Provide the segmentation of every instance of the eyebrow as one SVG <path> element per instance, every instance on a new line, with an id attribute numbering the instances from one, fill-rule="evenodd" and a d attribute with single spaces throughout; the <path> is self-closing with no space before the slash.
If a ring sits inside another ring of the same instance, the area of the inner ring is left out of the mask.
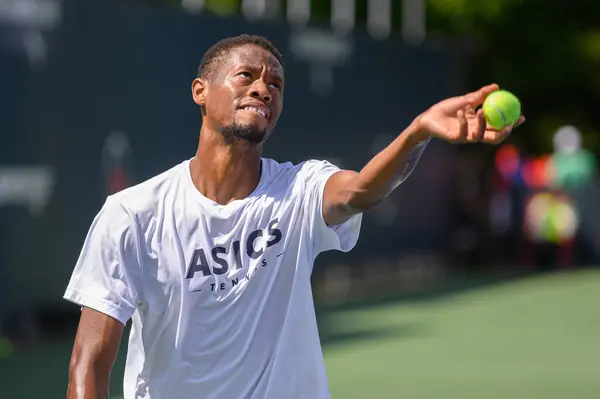
<path id="1" fill-rule="evenodd" d="M 239 60 L 241 61 L 239 65 L 235 68 L 237 70 L 247 68 L 247 69 L 260 70 L 262 69 L 262 65 L 259 63 L 251 62 L 253 61 Z M 278 80 L 282 82 L 284 81 L 283 73 L 282 72 L 280 67 L 275 66 L 275 67 L 270 68 L 271 72 L 271 75 Z"/>
<path id="2" fill-rule="evenodd" d="M 274 72 L 271 74 L 275 77 L 274 78 L 281 82 L 285 81 L 284 80 L 284 79 L 283 75 L 278 72 Z"/>

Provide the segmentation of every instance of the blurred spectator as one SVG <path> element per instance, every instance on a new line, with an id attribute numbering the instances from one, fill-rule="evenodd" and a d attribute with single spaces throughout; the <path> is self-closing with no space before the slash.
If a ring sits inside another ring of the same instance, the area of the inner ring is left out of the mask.
<path id="1" fill-rule="evenodd" d="M 551 158 L 549 169 L 552 181 L 552 187 L 568 195 L 572 201 L 580 220 L 574 241 L 575 251 L 579 262 L 593 261 L 594 257 L 593 252 L 594 240 L 597 240 L 597 227 L 596 206 L 598 197 L 594 195 L 597 182 L 597 160 L 591 152 L 583 147 L 581 134 L 578 129 L 572 126 L 563 126 L 556 131 L 553 141 L 555 151 Z"/>
<path id="2" fill-rule="evenodd" d="M 559 191 L 549 190 L 541 190 L 531 195 L 528 199 L 525 208 L 524 230 L 525 234 L 525 250 L 523 260 L 526 264 L 544 267 L 548 265 L 572 266 L 575 262 L 574 241 L 579 225 L 579 217 L 573 202 L 569 196 Z"/>
<path id="3" fill-rule="evenodd" d="M 520 228 L 523 215 L 523 205 L 526 193 L 524 186 L 524 174 L 525 158 L 514 144 L 503 144 L 496 152 L 494 160 L 489 207 L 489 225 L 492 236 L 494 249 L 493 256 L 496 261 L 502 260 L 505 264 L 514 264 L 517 259 L 516 255 L 519 243 L 522 239 Z"/>
<path id="4" fill-rule="evenodd" d="M 571 266 L 577 263 L 582 248 L 581 241 L 582 209 L 581 204 L 590 186 L 595 179 L 597 167 L 595 157 L 581 146 L 581 135 L 574 126 L 565 126 L 558 129 L 554 136 L 554 154 L 545 155 L 533 160 L 527 164 L 524 176 L 531 193 L 525 206 L 525 218 L 523 226 L 525 234 L 524 249 L 522 260 L 529 265 L 544 263 L 557 264 L 563 266 Z"/>
<path id="5" fill-rule="evenodd" d="M 105 139 L 102 156 L 103 167 L 107 186 L 107 194 L 111 195 L 120 191 L 130 186 L 133 182 L 132 172 L 133 166 L 132 151 L 129 138 L 125 133 L 117 131 L 112 133 Z"/>
<path id="6" fill-rule="evenodd" d="M 594 179 L 596 176 L 597 164 L 594 155 L 586 149 L 582 148 L 580 132 L 574 126 L 564 126 L 557 130 L 554 136 L 554 154 L 550 157 L 549 172 L 552 185 L 556 188 L 564 191 L 573 197 L 576 201 Z"/>

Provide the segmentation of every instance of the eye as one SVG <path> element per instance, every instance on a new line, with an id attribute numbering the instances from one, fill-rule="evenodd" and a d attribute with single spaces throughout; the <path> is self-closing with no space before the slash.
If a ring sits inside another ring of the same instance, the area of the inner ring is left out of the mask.
<path id="1" fill-rule="evenodd" d="M 243 71 L 238 73 L 238 76 L 241 76 L 247 78 L 251 78 L 251 73 L 247 71 Z"/>
<path id="2" fill-rule="evenodd" d="M 281 90 L 281 84 L 274 82 L 275 83 L 271 83 L 271 86 L 278 90 Z"/>

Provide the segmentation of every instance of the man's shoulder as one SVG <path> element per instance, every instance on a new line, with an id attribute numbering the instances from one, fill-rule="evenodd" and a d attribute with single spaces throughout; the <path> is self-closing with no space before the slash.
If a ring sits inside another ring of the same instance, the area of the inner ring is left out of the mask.
<path id="1" fill-rule="evenodd" d="M 325 169 L 333 168 L 337 169 L 337 166 L 326 160 L 310 159 L 295 163 L 290 161 L 284 162 L 279 162 L 273 159 L 267 158 L 263 158 L 270 174 L 275 175 L 280 174 L 290 176 L 297 176 L 310 175 L 318 171 Z"/>
<path id="2" fill-rule="evenodd" d="M 326 160 L 310 159 L 296 163 L 290 162 L 278 163 L 280 162 L 270 159 L 264 159 L 263 167 L 265 167 L 269 176 L 268 181 L 269 190 L 282 192 L 281 191 L 293 190 L 290 192 L 302 195 L 306 192 L 308 186 L 314 183 L 316 184 L 326 178 L 332 173 L 340 169 Z"/>

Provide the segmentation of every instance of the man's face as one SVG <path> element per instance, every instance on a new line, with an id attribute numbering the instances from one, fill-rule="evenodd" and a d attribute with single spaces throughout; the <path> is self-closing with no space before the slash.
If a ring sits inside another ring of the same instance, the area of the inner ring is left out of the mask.
<path id="1" fill-rule="evenodd" d="M 227 140 L 242 140 L 254 144 L 260 144 L 266 140 L 275 126 L 282 109 L 283 95 L 283 69 L 277 58 L 268 51 L 256 45 L 249 44 L 232 49 L 225 55 L 213 77 L 210 81 L 202 83 L 203 87 L 203 96 L 197 97 L 197 85 L 196 80 L 193 87 L 195 101 L 204 107 L 205 113 L 203 123 L 223 134 Z"/>

